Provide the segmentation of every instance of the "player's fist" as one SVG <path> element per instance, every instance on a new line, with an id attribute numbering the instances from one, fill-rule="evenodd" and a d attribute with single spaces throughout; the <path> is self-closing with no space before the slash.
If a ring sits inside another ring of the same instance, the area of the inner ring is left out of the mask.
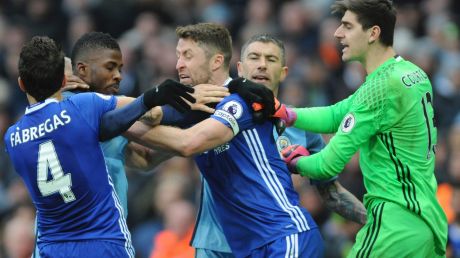
<path id="1" fill-rule="evenodd" d="M 192 87 L 184 85 L 176 81 L 169 79 L 167 79 L 159 85 L 144 92 L 143 99 L 144 104 L 148 110 L 156 106 L 161 106 L 169 104 L 178 111 L 183 112 L 191 109 L 190 105 L 183 100 L 185 99 L 192 103 L 196 102 L 195 98 L 190 94 L 194 92 L 194 90 Z"/>
<path id="2" fill-rule="evenodd" d="M 310 155 L 309 151 L 304 147 L 300 145 L 296 144 L 295 145 L 291 145 L 283 149 L 281 152 L 283 159 L 286 163 L 290 172 L 294 174 L 299 174 L 299 172 L 296 167 L 298 161 L 301 157 L 308 156 Z"/>
<path id="3" fill-rule="evenodd" d="M 286 107 L 286 105 L 284 104 L 280 104 L 278 100 L 275 97 L 275 111 L 273 115 L 272 116 L 281 120 L 284 122 L 286 127 L 289 127 L 293 125 L 297 118 L 297 114 L 290 108 Z"/>
<path id="4" fill-rule="evenodd" d="M 256 123 L 262 123 L 269 119 L 274 112 L 274 96 L 272 91 L 263 85 L 253 82 L 244 78 L 240 77 L 232 80 L 228 85 L 229 92 L 239 94 L 245 101 L 248 105 L 254 109 L 253 116 L 253 121 Z"/>

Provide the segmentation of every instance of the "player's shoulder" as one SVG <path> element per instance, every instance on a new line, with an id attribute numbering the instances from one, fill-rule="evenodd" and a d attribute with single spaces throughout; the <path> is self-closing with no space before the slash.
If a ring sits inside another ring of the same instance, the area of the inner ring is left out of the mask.
<path id="1" fill-rule="evenodd" d="M 244 112 L 248 110 L 248 107 L 245 101 L 237 94 L 231 94 L 223 99 L 217 106 L 218 111 L 219 110 L 223 110 L 231 114 L 236 118 L 238 119 L 243 113 Z"/>
<path id="2" fill-rule="evenodd" d="M 236 93 L 233 93 L 223 99 L 218 105 L 218 106 L 222 106 L 229 102 L 237 102 L 246 107 L 246 104 L 244 100 L 241 96 Z"/>
<path id="3" fill-rule="evenodd" d="M 85 93 L 80 93 L 71 95 L 65 100 L 67 100 L 71 102 L 79 103 L 92 102 L 99 102 L 106 101 L 110 100 L 113 96 L 103 94 L 99 93 L 89 92 L 83 92 Z"/>
<path id="4" fill-rule="evenodd" d="M 419 67 L 415 64 L 399 56 L 395 58 L 395 61 L 391 64 L 391 68 L 388 72 L 388 77 L 391 86 L 397 87 L 402 86 L 409 87 L 421 81 L 425 80 L 429 80 L 427 74 Z"/>

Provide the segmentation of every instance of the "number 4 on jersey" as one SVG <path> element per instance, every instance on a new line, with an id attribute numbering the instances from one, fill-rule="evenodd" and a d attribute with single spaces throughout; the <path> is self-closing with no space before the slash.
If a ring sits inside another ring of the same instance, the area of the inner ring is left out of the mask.
<path id="1" fill-rule="evenodd" d="M 40 191 L 43 196 L 48 196 L 57 192 L 59 192 L 66 203 L 71 202 L 75 200 L 75 196 L 71 190 L 71 174 L 64 175 L 62 168 L 59 161 L 52 141 L 48 141 L 39 145 L 39 149 L 38 158 L 38 173 L 37 177 L 38 187 Z M 49 182 L 48 180 L 48 170 L 50 170 L 52 178 Z"/>

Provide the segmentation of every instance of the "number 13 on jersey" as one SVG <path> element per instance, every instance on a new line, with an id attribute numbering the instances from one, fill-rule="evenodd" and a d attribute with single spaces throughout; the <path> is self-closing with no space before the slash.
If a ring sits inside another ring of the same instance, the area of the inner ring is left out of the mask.
<path id="1" fill-rule="evenodd" d="M 37 173 L 38 171 L 37 179 L 38 187 L 40 191 L 43 196 L 48 196 L 57 192 L 59 192 L 66 203 L 71 202 L 75 200 L 75 196 L 71 189 L 72 184 L 71 177 L 71 173 L 64 174 L 52 141 L 48 141 L 43 143 L 39 146 Z M 48 181 L 48 170 L 50 170 L 52 179 Z"/>
<path id="2" fill-rule="evenodd" d="M 422 106 L 427 129 L 428 143 L 427 150 L 427 154 L 426 158 L 429 159 L 431 158 L 431 153 L 435 153 L 436 137 L 436 129 L 435 124 L 434 113 L 431 95 L 429 92 L 426 92 L 425 96 L 423 96 L 421 102 Z"/>

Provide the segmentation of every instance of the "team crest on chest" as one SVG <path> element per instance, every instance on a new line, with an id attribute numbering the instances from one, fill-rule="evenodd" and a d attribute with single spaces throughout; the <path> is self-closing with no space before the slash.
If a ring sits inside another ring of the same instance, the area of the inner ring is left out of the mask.
<path id="1" fill-rule="evenodd" d="M 225 104 L 224 103 L 223 110 L 224 110 L 233 115 L 236 119 L 240 118 L 243 112 L 243 108 L 242 108 L 241 104 L 236 101 L 230 101 Z"/>
<path id="2" fill-rule="evenodd" d="M 278 150 L 282 150 L 287 147 L 291 145 L 292 145 L 290 139 L 288 137 L 284 136 L 280 136 L 276 141 L 276 142 L 278 149 Z"/>
<path id="3" fill-rule="evenodd" d="M 342 122 L 341 128 L 342 132 L 346 133 L 350 132 L 353 128 L 355 124 L 355 118 L 353 114 L 352 113 L 348 113 L 344 118 Z"/>

